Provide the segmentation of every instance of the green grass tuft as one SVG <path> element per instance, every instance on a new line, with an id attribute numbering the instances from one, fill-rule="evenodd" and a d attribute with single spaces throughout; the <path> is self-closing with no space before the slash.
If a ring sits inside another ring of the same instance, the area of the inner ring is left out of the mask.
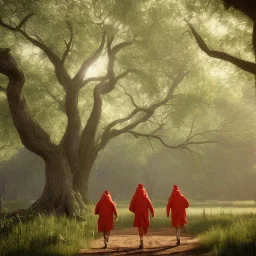
<path id="1" fill-rule="evenodd" d="M 18 222 L 7 236 L 6 233 L 0 235 L 0 256 L 19 255 L 64 255 L 74 255 L 82 248 L 88 247 L 93 238 L 96 227 L 95 217 L 92 215 L 86 215 L 86 221 L 79 222 L 74 219 L 69 219 L 65 217 L 48 216 L 40 215 L 27 223 Z M 7 220 L 1 220 L 1 227 L 8 225 Z"/>
<path id="2" fill-rule="evenodd" d="M 206 221 L 208 223 L 205 232 L 201 232 L 201 235 L 199 235 L 200 240 L 205 244 L 205 246 L 215 252 L 216 255 L 228 256 L 230 255 L 234 256 L 247 255 L 255 255 L 256 251 L 256 215 L 249 215 L 231 216 L 232 215 L 224 216 L 215 216 L 213 222 L 212 217 Z"/>

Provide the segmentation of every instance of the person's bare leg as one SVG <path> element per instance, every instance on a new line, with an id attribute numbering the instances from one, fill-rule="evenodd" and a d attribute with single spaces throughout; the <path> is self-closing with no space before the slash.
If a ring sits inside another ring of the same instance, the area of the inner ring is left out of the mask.
<path id="1" fill-rule="evenodd" d="M 140 244 L 139 248 L 142 249 L 144 248 L 143 240 L 143 236 L 140 236 Z"/>
<path id="2" fill-rule="evenodd" d="M 105 232 L 106 240 L 107 244 L 108 243 L 110 234 L 110 231 L 106 231 L 108 232 Z"/>
<path id="3" fill-rule="evenodd" d="M 176 232 L 177 243 L 175 244 L 180 245 L 180 226 L 177 226 L 176 228 L 175 226 Z"/>
<path id="4" fill-rule="evenodd" d="M 140 239 L 140 244 L 139 249 L 143 249 L 144 248 L 143 239 L 144 235 L 143 228 L 141 227 L 138 228 Z"/>
<path id="5" fill-rule="evenodd" d="M 104 246 L 103 249 L 106 249 L 107 248 L 107 244 L 106 233 L 107 232 L 103 231 L 104 242 Z"/>

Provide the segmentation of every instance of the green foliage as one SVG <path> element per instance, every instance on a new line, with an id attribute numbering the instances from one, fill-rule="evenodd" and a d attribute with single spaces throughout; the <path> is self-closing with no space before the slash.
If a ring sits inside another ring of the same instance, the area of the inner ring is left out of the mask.
<path id="1" fill-rule="evenodd" d="M 206 72 L 199 71 L 209 69 L 206 59 L 204 66 L 198 62 L 197 48 L 188 45 L 187 27 L 183 19 L 183 12 L 191 11 L 186 5 L 171 1 L 136 1 L 132 0 L 118 1 L 111 0 L 105 1 L 67 1 L 62 4 L 49 0 L 42 3 L 35 1 L 22 1 L 18 3 L 14 1 L 3 1 L 0 15 L 4 21 L 17 24 L 27 14 L 32 12 L 36 14 L 29 19 L 26 25 L 27 32 L 38 35 L 55 53 L 61 56 L 65 49 L 65 42 L 69 37 L 69 31 L 64 19 L 71 23 L 74 33 L 74 40 L 71 53 L 68 57 L 65 65 L 72 77 L 83 61 L 93 53 L 99 44 L 103 29 L 109 34 L 115 34 L 114 44 L 134 40 L 133 45 L 124 49 L 117 57 L 117 63 L 115 67 L 117 74 L 128 68 L 138 69 L 135 74 L 131 74 L 121 81 L 110 95 L 104 96 L 104 115 L 101 120 L 100 128 L 105 126 L 107 122 L 116 119 L 123 113 L 129 113 L 133 108 L 127 96 L 120 94 L 120 85 L 133 95 L 136 103 L 141 106 L 148 106 L 159 101 L 164 98 L 171 84 L 171 80 L 181 71 L 190 71 L 190 74 L 179 91 L 184 97 L 174 100 L 171 115 L 173 126 L 187 125 L 184 119 L 189 116 L 198 114 L 199 108 L 194 102 L 204 102 L 203 107 L 207 107 L 204 103 L 216 97 L 217 92 L 213 93 L 212 88 L 204 89 L 209 83 Z M 64 91 L 57 83 L 52 65 L 41 52 L 19 35 L 0 28 L 4 36 L 4 40 L 1 45 L 10 47 L 21 65 L 26 75 L 26 83 L 25 92 L 32 112 L 36 119 L 51 136 L 52 141 L 58 143 L 63 135 L 66 124 L 66 117 L 63 112 Z M 83 123 L 87 120 L 92 105 L 91 88 L 81 91 L 79 105 Z M 117 104 L 121 106 L 119 112 L 114 110 Z M 112 98 L 119 100 L 113 104 Z M 51 27 L 51 34 L 47 28 Z M 101 57 L 106 57 L 105 52 Z"/>
<path id="2" fill-rule="evenodd" d="M 24 223 L 20 222 L 14 227 L 9 235 L 1 234 L 0 245 L 0 254 L 4 256 L 11 255 L 74 255 L 82 248 L 86 248 L 89 246 L 96 228 L 95 217 L 89 214 L 86 217 L 86 221 L 81 222 L 63 217 L 47 216 L 41 215 L 29 222 Z M 3 227 L 8 224 L 6 219 L 1 219 L 1 226 Z"/>

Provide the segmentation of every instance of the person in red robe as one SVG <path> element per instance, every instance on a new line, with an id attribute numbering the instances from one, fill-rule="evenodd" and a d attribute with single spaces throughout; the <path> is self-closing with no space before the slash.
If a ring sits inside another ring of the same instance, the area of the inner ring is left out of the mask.
<path id="1" fill-rule="evenodd" d="M 149 212 L 150 211 L 152 217 L 154 217 L 154 209 L 152 204 L 144 187 L 142 184 L 138 184 L 138 187 L 130 203 L 129 210 L 135 214 L 134 223 L 133 222 L 133 227 L 138 227 L 138 230 L 140 238 L 140 244 L 139 248 L 142 249 L 144 248 L 143 241 L 143 236 L 147 234 L 147 230 L 150 225 Z"/>
<path id="2" fill-rule="evenodd" d="M 177 185 L 174 185 L 174 186 L 166 208 L 167 218 L 169 218 L 170 208 L 171 210 L 171 215 L 172 227 L 175 227 L 176 231 L 177 245 L 180 245 L 180 229 L 182 228 L 188 223 L 186 217 L 186 211 L 185 209 L 189 207 L 189 202 L 187 198 L 183 195 L 181 193 Z"/>
<path id="3" fill-rule="evenodd" d="M 116 221 L 117 217 L 117 213 L 116 206 L 111 197 L 110 193 L 107 191 L 105 191 L 102 196 L 98 203 L 96 204 L 95 211 L 95 215 L 99 215 L 98 222 L 98 232 L 103 232 L 104 241 L 104 245 L 103 249 L 106 249 L 109 239 L 110 234 L 110 230 L 113 230 L 114 226 L 114 218 Z"/>

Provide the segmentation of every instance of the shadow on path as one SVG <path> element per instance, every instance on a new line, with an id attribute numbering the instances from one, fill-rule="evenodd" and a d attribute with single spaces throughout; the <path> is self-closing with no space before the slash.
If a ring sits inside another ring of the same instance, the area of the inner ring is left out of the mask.
<path id="1" fill-rule="evenodd" d="M 149 249 L 143 249 L 143 250 L 136 248 L 121 248 L 114 250 L 109 251 L 105 251 L 99 252 L 99 248 L 90 248 L 96 252 L 91 252 L 79 254 L 82 256 L 83 255 L 88 255 L 86 256 L 93 255 L 153 255 L 158 252 L 162 252 L 176 247 L 178 246 L 166 246 L 164 247 L 152 247 Z M 168 255 L 167 253 L 166 255 Z"/>
<path id="2" fill-rule="evenodd" d="M 144 242 L 145 249 L 138 249 L 139 239 L 136 230 L 130 228 L 114 230 L 111 236 L 108 249 L 101 249 L 103 245 L 103 241 L 101 237 L 94 240 L 91 248 L 81 249 L 77 256 L 104 256 L 102 255 L 111 256 L 137 255 L 146 256 L 172 255 L 179 256 L 210 256 L 201 251 L 202 244 L 194 237 L 185 236 L 183 235 L 181 239 L 181 245 L 176 247 L 176 237 L 172 233 L 170 229 L 151 229 L 149 235 L 145 237 Z"/>

